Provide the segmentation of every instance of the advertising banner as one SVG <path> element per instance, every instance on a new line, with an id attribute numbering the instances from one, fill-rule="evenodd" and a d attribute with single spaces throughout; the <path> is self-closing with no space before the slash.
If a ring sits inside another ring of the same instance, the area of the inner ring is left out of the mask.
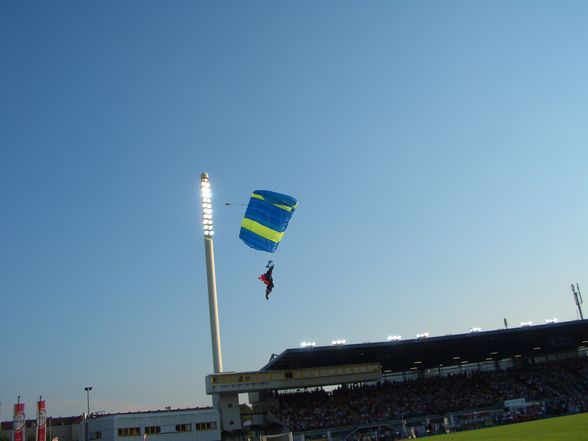
<path id="1" fill-rule="evenodd" d="M 36 441 L 46 441 L 46 404 L 44 400 L 37 401 L 37 428 Z"/>
<path id="2" fill-rule="evenodd" d="M 14 438 L 13 436 L 14 441 L 24 441 L 25 419 L 25 403 L 19 403 L 14 405 L 14 411 L 13 430 Z"/>

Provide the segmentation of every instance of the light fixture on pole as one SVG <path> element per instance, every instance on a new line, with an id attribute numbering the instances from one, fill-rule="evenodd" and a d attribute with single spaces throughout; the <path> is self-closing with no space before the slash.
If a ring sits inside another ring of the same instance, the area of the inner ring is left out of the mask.
<path id="1" fill-rule="evenodd" d="M 85 392 L 86 390 L 87 400 L 87 415 L 89 418 L 90 413 L 89 396 L 89 392 L 94 388 L 90 387 L 84 387 Z"/>
<path id="2" fill-rule="evenodd" d="M 218 310 L 214 256 L 213 237 L 214 233 L 211 184 L 207 172 L 202 172 L 200 182 L 202 217 L 202 224 L 204 236 L 207 276 L 209 307 L 212 347 L 213 363 L 214 373 L 221 373 L 223 369 L 222 364 Z"/>
<path id="3" fill-rule="evenodd" d="M 572 284 L 571 283 L 571 287 L 576 305 L 577 307 L 580 320 L 584 319 L 581 307 L 581 305 L 583 302 L 583 300 L 580 292 L 578 283 L 576 283 L 576 287 Z"/>
<path id="4" fill-rule="evenodd" d="M 84 387 L 87 397 L 87 412 L 85 416 L 84 421 L 83 431 L 84 431 L 83 435 L 83 439 L 84 441 L 88 441 L 89 440 L 88 431 L 88 423 L 87 419 L 89 418 L 90 414 L 89 396 L 89 392 L 94 388 L 91 387 Z"/>

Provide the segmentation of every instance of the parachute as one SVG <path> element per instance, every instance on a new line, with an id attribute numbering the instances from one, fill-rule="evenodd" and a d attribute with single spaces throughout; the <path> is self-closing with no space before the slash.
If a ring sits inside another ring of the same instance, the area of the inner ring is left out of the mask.
<path id="1" fill-rule="evenodd" d="M 297 200 L 291 196 L 264 190 L 256 190 L 252 194 L 242 222 L 239 237 L 248 246 L 257 250 L 274 253 L 284 235 L 291 217 L 297 206 Z M 274 287 L 273 276 L 274 263 L 270 260 L 266 267 L 266 272 L 258 277 L 266 286 L 265 296 L 267 300 Z"/>
<path id="2" fill-rule="evenodd" d="M 287 195 L 264 190 L 256 190 L 252 194 L 242 222 L 239 236 L 242 241 L 250 247 L 254 249 L 271 253 L 275 252 L 284 235 L 289 222 L 298 204 L 296 199 Z"/>

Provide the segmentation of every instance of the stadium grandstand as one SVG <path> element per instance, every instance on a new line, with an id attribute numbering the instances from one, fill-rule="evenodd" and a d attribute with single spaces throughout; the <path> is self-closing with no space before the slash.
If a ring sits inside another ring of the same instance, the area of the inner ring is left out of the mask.
<path id="1" fill-rule="evenodd" d="M 223 425 L 225 436 L 254 432 L 258 434 L 279 433 L 292 433 L 295 439 L 316 438 L 351 441 L 381 441 L 436 434 L 576 412 L 584 412 L 588 407 L 588 320 L 573 321 L 465 334 L 370 343 L 289 349 L 272 357 L 268 364 L 256 372 L 214 374 L 207 377 L 207 392 L 221 396 L 247 392 L 254 412 L 251 423 L 231 432 Z"/>
<path id="2" fill-rule="evenodd" d="M 208 408 L 172 409 L 111 414 L 93 414 L 76 417 L 48 419 L 49 439 L 63 441 L 139 441 L 154 437 L 161 441 L 301 441 L 308 440 L 345 441 L 389 441 L 484 427 L 586 411 L 588 407 L 588 319 L 464 334 L 360 344 L 335 344 L 331 346 L 289 349 L 275 356 L 258 371 L 215 373 L 206 377 L 206 390 L 212 397 L 213 406 Z M 9 441 L 13 433 L 13 422 L 4 422 L 0 427 L 0 440 Z M 25 441 L 34 441 L 34 420 L 26 421 Z M 238 403 L 241 394 L 248 394 L 249 407 Z"/>

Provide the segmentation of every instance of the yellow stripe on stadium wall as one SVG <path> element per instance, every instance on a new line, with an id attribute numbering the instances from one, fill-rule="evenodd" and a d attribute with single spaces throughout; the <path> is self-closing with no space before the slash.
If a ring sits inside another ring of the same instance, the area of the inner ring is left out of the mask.
<path id="1" fill-rule="evenodd" d="M 244 218 L 242 222 L 241 227 L 246 229 L 264 238 L 277 243 L 281 240 L 284 235 L 284 232 L 278 232 L 267 227 L 257 222 L 247 218 Z"/>

